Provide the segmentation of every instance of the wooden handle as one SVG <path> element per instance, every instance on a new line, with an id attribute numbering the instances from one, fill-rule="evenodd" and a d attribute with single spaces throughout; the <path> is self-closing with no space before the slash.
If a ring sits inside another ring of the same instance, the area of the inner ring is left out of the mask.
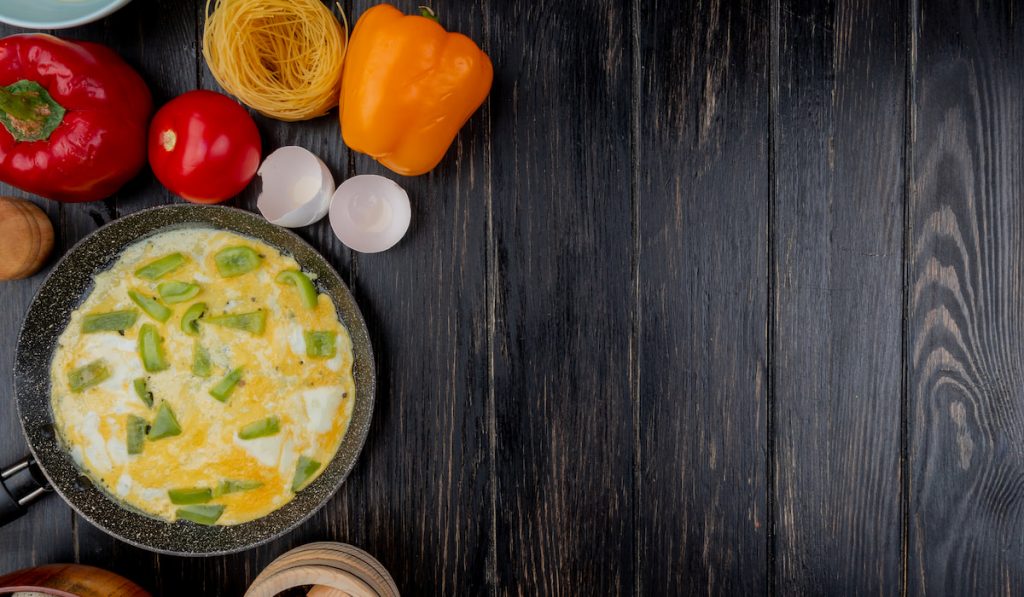
<path id="1" fill-rule="evenodd" d="M 54 233 L 52 225 L 44 212 L 31 202 L 7 197 L 0 197 L 0 280 L 13 280 L 28 277 L 40 269 L 53 249 Z"/>

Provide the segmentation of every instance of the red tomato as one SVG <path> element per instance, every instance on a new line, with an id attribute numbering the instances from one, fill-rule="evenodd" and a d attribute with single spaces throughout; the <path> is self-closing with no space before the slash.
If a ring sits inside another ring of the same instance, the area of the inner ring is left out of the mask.
<path id="1" fill-rule="evenodd" d="M 261 154 L 261 141 L 254 121 L 243 107 L 225 95 L 212 91 L 198 90 L 185 93 L 165 104 L 155 115 L 150 125 L 148 151 L 150 164 L 155 175 L 165 187 L 186 200 L 196 203 L 217 203 L 239 194 L 254 176 L 259 166 Z"/>

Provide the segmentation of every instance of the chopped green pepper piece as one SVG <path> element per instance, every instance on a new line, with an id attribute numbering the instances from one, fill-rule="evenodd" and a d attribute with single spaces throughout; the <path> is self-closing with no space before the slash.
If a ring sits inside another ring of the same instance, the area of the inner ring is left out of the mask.
<path id="1" fill-rule="evenodd" d="M 277 276 L 275 280 L 279 283 L 295 286 L 299 293 L 303 305 L 309 309 L 313 309 L 317 307 L 318 303 L 318 293 L 310 278 L 300 271 L 295 269 L 281 271 Z"/>
<path id="2" fill-rule="evenodd" d="M 153 392 L 149 390 L 146 378 L 141 377 L 135 379 L 133 382 L 134 389 L 138 397 L 150 408 L 153 406 L 154 398 Z"/>
<path id="3" fill-rule="evenodd" d="M 297 492 L 304 487 L 321 465 L 318 461 L 314 460 L 303 455 L 299 457 L 296 468 L 291 487 L 292 492 Z"/>
<path id="4" fill-rule="evenodd" d="M 140 454 L 143 450 L 146 428 L 148 424 L 146 420 L 136 415 L 128 415 L 127 422 L 127 436 L 126 440 L 127 452 L 130 455 Z"/>
<path id="5" fill-rule="evenodd" d="M 224 327 L 246 331 L 255 335 L 259 335 L 263 333 L 265 329 L 266 317 L 266 312 L 262 310 L 236 314 L 226 314 L 218 316 L 209 317 L 203 320 L 207 323 Z"/>
<path id="6" fill-rule="evenodd" d="M 210 395 L 221 402 L 225 402 L 229 398 L 235 387 L 242 378 L 243 368 L 236 368 L 230 372 L 209 391 Z"/>
<path id="7" fill-rule="evenodd" d="M 199 293 L 201 288 L 198 284 L 178 281 L 169 281 L 158 284 L 157 290 L 162 300 L 168 304 L 175 304 L 187 301 L 193 298 Z"/>
<path id="8" fill-rule="evenodd" d="M 146 296 L 135 290 L 132 290 L 127 293 L 131 299 L 135 303 L 152 318 L 162 323 L 166 321 L 171 315 L 172 311 L 157 300 L 157 299 Z"/>
<path id="9" fill-rule="evenodd" d="M 123 310 L 104 313 L 96 313 L 87 315 L 83 318 L 81 329 L 82 333 L 107 332 L 123 331 L 133 326 L 138 318 L 138 311 L 133 310 Z"/>
<path id="10" fill-rule="evenodd" d="M 217 498 L 227 494 L 248 491 L 262 487 L 263 483 L 259 481 L 247 480 L 236 480 L 226 479 L 219 482 L 217 486 L 213 489 L 213 498 Z"/>
<path id="11" fill-rule="evenodd" d="M 181 433 L 181 428 L 173 412 L 166 402 L 162 402 L 159 407 L 157 414 L 147 436 L 150 441 L 178 435 Z"/>
<path id="12" fill-rule="evenodd" d="M 168 490 L 168 496 L 172 504 L 178 505 L 201 504 L 208 502 L 212 499 L 212 490 L 208 488 L 194 487 L 196 488 L 180 488 Z"/>
<path id="13" fill-rule="evenodd" d="M 138 339 L 138 348 L 145 370 L 149 372 L 156 372 L 166 370 L 170 366 L 165 357 L 163 347 L 163 339 L 158 332 L 155 326 L 147 323 L 141 326 Z"/>
<path id="14" fill-rule="evenodd" d="M 213 525 L 221 516 L 225 508 L 223 505 L 208 505 L 192 505 L 177 509 L 176 514 L 176 519 L 188 520 L 195 523 L 205 525 Z"/>
<path id="15" fill-rule="evenodd" d="M 280 420 L 275 415 L 267 418 L 256 421 L 246 425 L 238 432 L 239 439 L 246 440 L 270 436 L 277 434 L 280 430 Z"/>
<path id="16" fill-rule="evenodd" d="M 336 352 L 336 333 L 329 331 L 305 331 L 304 336 L 307 356 L 313 358 L 331 358 L 335 356 Z"/>
<path id="17" fill-rule="evenodd" d="M 197 341 L 194 345 L 193 354 L 192 373 L 199 377 L 206 378 L 210 376 L 212 372 L 212 365 L 208 351 Z"/>
<path id="18" fill-rule="evenodd" d="M 226 278 L 239 276 L 249 272 L 259 267 L 261 257 L 256 251 L 249 247 L 245 246 L 234 246 L 223 249 L 216 254 L 214 258 L 216 266 L 220 275 Z"/>
<path id="19" fill-rule="evenodd" d="M 69 386 L 72 392 L 77 393 L 96 385 L 102 382 L 110 377 L 111 373 L 106 363 L 103 359 L 98 359 L 69 372 L 68 377 Z"/>
<path id="20" fill-rule="evenodd" d="M 136 270 L 135 275 L 140 278 L 148 280 L 156 280 L 177 269 L 185 263 L 186 257 L 180 253 L 176 252 L 150 262 Z"/>
<path id="21" fill-rule="evenodd" d="M 206 303 L 198 302 L 190 306 L 185 312 L 181 320 L 181 330 L 188 335 L 195 336 L 199 335 L 199 319 L 203 317 L 207 309 Z"/>

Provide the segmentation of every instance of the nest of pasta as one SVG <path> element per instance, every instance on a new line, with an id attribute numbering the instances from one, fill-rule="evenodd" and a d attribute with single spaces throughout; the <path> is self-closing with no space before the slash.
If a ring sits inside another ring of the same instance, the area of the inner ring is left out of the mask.
<path id="1" fill-rule="evenodd" d="M 220 85 L 246 105 L 266 116 L 285 121 L 302 121 L 322 115 L 338 104 L 343 64 L 347 42 L 347 29 L 320 0 L 207 0 L 205 26 L 202 49 L 209 68 Z"/>

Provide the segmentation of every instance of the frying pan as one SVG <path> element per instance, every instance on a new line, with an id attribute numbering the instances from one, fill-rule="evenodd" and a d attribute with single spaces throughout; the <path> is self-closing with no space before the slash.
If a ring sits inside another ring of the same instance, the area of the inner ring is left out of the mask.
<path id="1" fill-rule="evenodd" d="M 115 220 L 80 241 L 56 265 L 44 281 L 31 304 L 18 339 L 15 370 L 15 391 L 20 421 L 32 455 L 0 473 L 0 524 L 18 517 L 51 486 L 76 512 L 101 529 L 128 543 L 157 552 L 181 555 L 213 555 L 243 550 L 274 539 L 297 526 L 325 504 L 345 479 L 361 450 L 369 428 L 375 392 L 375 365 L 366 326 L 354 299 L 336 272 L 320 254 L 292 232 L 275 226 L 248 212 L 220 206 L 178 205 L 149 209 Z M 320 476 L 284 506 L 259 519 L 234 526 L 202 526 L 183 521 L 169 522 L 148 516 L 121 503 L 100 488 L 76 466 L 56 432 L 50 401 L 50 364 L 57 342 L 71 315 L 93 288 L 93 275 L 111 267 L 124 249 L 145 237 L 176 228 L 212 228 L 232 231 L 259 239 L 294 257 L 303 269 L 315 274 L 318 290 L 331 298 L 351 337 L 354 360 L 353 368 L 356 396 L 350 425 L 337 452 Z"/>

